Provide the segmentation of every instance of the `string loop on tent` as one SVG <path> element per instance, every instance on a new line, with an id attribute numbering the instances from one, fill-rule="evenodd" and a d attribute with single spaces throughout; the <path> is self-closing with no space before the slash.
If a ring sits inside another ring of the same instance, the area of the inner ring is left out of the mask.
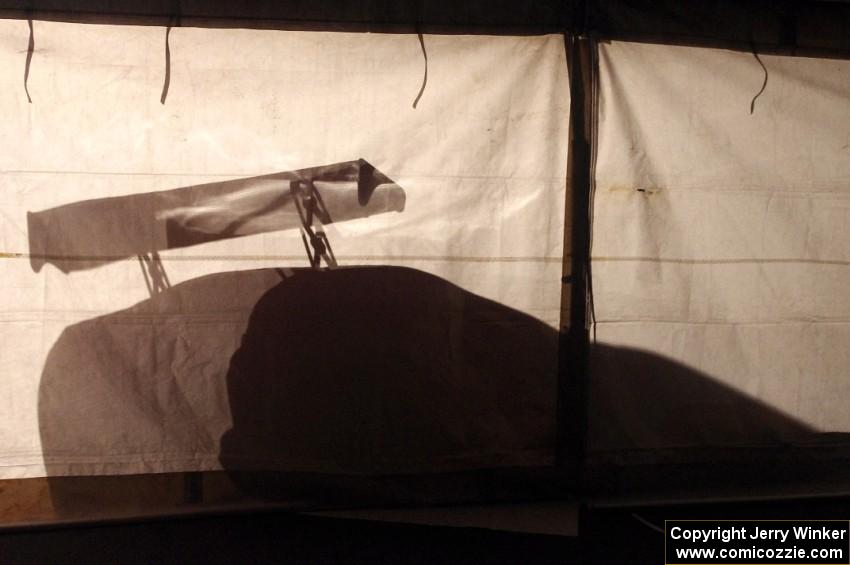
<path id="1" fill-rule="evenodd" d="M 428 59 L 427 52 L 425 47 L 423 34 L 418 30 L 417 33 L 421 48 L 424 60 L 424 70 L 423 81 L 418 94 L 413 102 L 412 106 L 415 110 L 423 94 L 427 83 L 428 73 Z"/>
<path id="2" fill-rule="evenodd" d="M 173 16 L 169 21 L 166 31 L 165 44 L 165 70 L 164 81 L 160 101 L 164 105 L 169 91 L 171 74 L 171 68 L 170 35 L 174 22 L 179 26 L 179 16 Z"/>
<path id="3" fill-rule="evenodd" d="M 25 66 L 24 81 L 24 87 L 28 101 L 31 105 L 32 101 L 28 88 L 28 78 L 30 73 L 31 63 L 34 51 L 34 36 L 33 21 L 31 17 L 27 19 L 29 31 L 28 47 Z"/>
<path id="4" fill-rule="evenodd" d="M 766 67 L 759 56 L 757 52 L 754 44 L 752 44 L 752 53 L 755 58 L 762 68 L 764 72 L 764 78 L 763 83 L 759 91 L 755 95 L 751 101 L 750 108 L 750 114 L 752 115 L 754 112 L 754 107 L 756 100 L 764 91 L 766 87 L 768 80 L 768 72 Z"/>

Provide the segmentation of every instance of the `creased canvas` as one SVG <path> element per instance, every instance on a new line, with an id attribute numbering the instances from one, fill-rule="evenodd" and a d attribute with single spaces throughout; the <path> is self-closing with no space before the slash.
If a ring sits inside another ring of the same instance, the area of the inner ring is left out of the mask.
<path id="1" fill-rule="evenodd" d="M 0 477 L 119 474 L 221 469 L 223 440 L 231 461 L 244 468 L 345 473 L 423 472 L 551 463 L 555 441 L 556 331 L 559 320 L 569 99 L 562 37 L 431 36 L 333 33 L 175 27 L 167 35 L 164 27 L 33 22 L 34 49 L 29 55 L 27 21 L 0 20 L 0 103 L 5 118 L 0 126 L 0 246 L 3 274 L 0 278 Z M 325 266 L 332 253 L 337 269 L 318 274 L 309 269 L 308 250 Z M 261 383 L 250 380 L 279 369 L 280 379 Z M 336 362 L 337 379 L 322 371 Z M 441 331 L 416 334 L 427 323 Z M 286 406 L 265 400 L 289 399 Z"/>
<path id="2" fill-rule="evenodd" d="M 599 45 L 600 83 L 592 258 L 597 345 L 593 360 L 590 433 L 591 457 L 609 461 L 656 462 L 682 460 L 686 453 L 734 448 L 740 461 L 756 457 L 750 448 L 824 445 L 824 454 L 845 442 L 850 422 L 850 182 L 850 63 L 840 60 L 788 57 L 711 49 L 612 42 Z"/>

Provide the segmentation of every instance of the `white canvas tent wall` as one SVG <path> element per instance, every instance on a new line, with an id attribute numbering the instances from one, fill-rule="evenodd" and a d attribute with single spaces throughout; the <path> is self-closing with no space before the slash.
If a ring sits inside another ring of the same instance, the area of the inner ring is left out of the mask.
<path id="1" fill-rule="evenodd" d="M 641 364 L 633 352 L 602 352 L 592 372 L 590 432 L 591 458 L 604 459 L 616 451 L 619 464 L 641 464 L 651 460 L 731 467 L 726 477 L 744 474 L 763 480 L 801 481 L 843 477 L 847 450 L 847 400 L 848 226 L 847 221 L 849 165 L 846 146 L 850 127 L 850 65 L 847 61 L 760 55 L 764 70 L 752 53 L 614 42 L 600 46 L 599 117 L 594 199 L 593 272 L 597 341 L 671 358 L 701 374 L 687 375 Z M 771 470 L 769 460 L 782 462 Z"/>
<path id="2" fill-rule="evenodd" d="M 23 179 L 45 161 L 65 170 L 63 150 L 38 130 L 56 135 L 51 119 L 20 120 L 7 174 L 11 218 L 6 240 L 23 244 L 20 214 L 33 208 L 25 199 L 50 193 L 51 205 L 120 193 L 127 194 L 215 180 L 210 171 L 232 178 L 355 158 L 362 147 L 381 154 L 379 167 L 392 176 L 470 178 L 451 193 L 465 206 L 422 201 L 407 244 L 394 245 L 390 219 L 341 230 L 357 259 L 394 256 L 519 310 L 562 330 L 560 385 L 558 395 L 561 469 L 595 487 L 629 489 L 628 470 L 637 469 L 638 485 L 675 476 L 683 465 L 700 465 L 721 475 L 746 463 L 791 462 L 800 484 L 812 484 L 805 470 L 825 458 L 830 475 L 840 475 L 846 460 L 839 434 L 846 409 L 839 392 L 848 374 L 841 288 L 847 283 L 846 240 L 842 235 L 847 179 L 841 146 L 846 120 L 847 5 L 836 3 L 651 3 L 605 1 L 521 6 L 465 3 L 463 13 L 438 3 L 397 5 L 392 9 L 353 3 L 342 13 L 316 3 L 314 10 L 210 4 L 19 5 L 7 2 L 10 18 L 10 68 L 28 58 L 27 90 L 54 99 L 69 84 L 94 108 L 124 103 L 140 117 L 127 125 L 124 114 L 92 131 L 87 125 L 96 115 L 70 115 L 76 133 L 61 137 L 84 170 L 94 169 L 121 153 L 110 172 L 124 174 L 120 189 L 108 179 L 91 178 L 61 196 L 42 182 Z M 364 67 L 418 88 L 423 59 L 415 32 L 527 33 L 568 32 L 566 59 L 560 37 L 424 37 L 429 67 L 425 94 L 441 101 L 439 109 L 394 110 L 397 93 L 370 90 Z M 110 293 L 87 294 L 105 278 L 89 271 L 58 296 L 72 310 L 85 300 L 102 313 L 116 309 L 109 299 L 120 294 L 128 307 L 145 295 L 121 262 L 111 266 Z M 112 467 L 99 457 L 87 460 L 71 474 L 214 469 L 201 457 L 171 467 L 135 461 L 136 467 Z M 381 118 L 360 129 L 357 108 L 344 95 L 313 116 L 285 111 L 332 98 L 337 86 L 346 93 L 370 91 L 366 101 Z M 296 140 L 311 147 L 295 162 L 282 162 L 271 143 L 280 119 L 311 133 Z M 12 474 L 25 476 L 45 463 L 39 448 L 27 459 L 33 435 L 9 433 Z M 206 128 L 211 132 L 206 149 L 191 149 L 181 161 L 180 184 L 157 176 L 138 184 L 133 172 L 166 172 L 175 146 L 196 147 L 205 140 L 191 137 Z M 397 31 L 409 35 L 302 35 L 230 27 Z M 277 74 L 326 64 L 328 81 L 299 80 L 297 88 L 280 90 Z M 244 240 L 231 240 L 204 269 L 227 270 L 232 257 L 258 255 Z M 123 147 L 121 128 L 144 133 L 153 159 L 139 163 L 136 146 Z M 429 263 L 430 252 L 417 252 L 426 226 L 453 261 Z M 171 84 L 162 106 L 164 24 L 184 26 L 169 36 Z M 262 246 L 291 258 L 300 254 L 300 241 L 264 235 Z M 826 287 L 790 308 L 785 297 L 801 278 Z M 300 41 L 317 49 L 314 55 L 282 66 L 278 53 Z M 15 410 L 26 413 L 37 379 L 29 379 L 8 397 Z M 265 106 L 239 103 L 258 71 L 266 79 L 254 90 L 270 98 Z M 20 71 L 8 78 L 18 118 L 33 113 L 21 96 Z M 597 345 L 589 343 L 585 280 L 592 280 Z M 111 55 L 126 59 L 97 67 L 106 28 L 116 32 Z M 16 346 L 3 367 L 38 365 L 38 356 Z M 29 267 L 21 260 L 6 262 L 24 269 L 8 296 L 28 296 Z M 747 317 L 760 285 L 787 282 Z M 190 258 L 168 271 L 175 280 L 202 275 Z M 803 387 L 813 351 L 817 351 L 819 390 Z M 752 49 L 760 53 L 770 78 L 751 115 L 747 112 L 764 76 Z M 696 44 L 702 49 L 606 42 L 610 39 Z M 495 177 L 505 197 L 497 210 L 484 197 Z M 262 133 L 247 146 L 257 149 L 244 161 L 246 122 Z M 51 342 L 41 322 L 22 343 Z M 221 120 L 220 109 L 234 103 L 241 126 Z M 195 78 L 192 94 L 177 88 L 179 74 Z M 266 55 L 248 61 L 231 40 Z M 31 418 L 9 411 L 16 427 L 39 425 Z M 33 16 L 34 48 L 27 58 L 28 17 Z M 347 116 L 324 136 L 315 134 L 337 115 Z M 470 130 L 460 121 L 447 140 L 446 130 L 458 116 L 471 121 Z M 487 251 L 472 258 L 457 251 L 458 245 Z M 571 65 L 572 112 L 568 114 L 567 65 Z M 557 446 L 532 464 L 550 466 Z M 567 193 L 562 175 L 570 152 Z M 511 258 L 494 266 L 481 258 Z M 798 247 L 802 232 L 815 239 Z M 51 68 L 49 82 L 35 70 Z M 752 259 L 768 267 L 752 272 Z M 25 254 L 20 244 L 4 252 Z M 372 137 L 375 122 L 386 124 Z M 566 126 L 573 119 L 568 148 Z M 69 319 L 55 325 L 55 336 Z"/>

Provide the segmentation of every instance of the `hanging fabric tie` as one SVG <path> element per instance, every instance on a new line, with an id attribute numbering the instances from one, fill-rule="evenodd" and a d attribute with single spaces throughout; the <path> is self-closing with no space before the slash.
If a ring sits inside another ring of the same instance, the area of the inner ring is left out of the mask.
<path id="1" fill-rule="evenodd" d="M 751 46 L 753 55 L 759 64 L 763 68 L 764 76 L 763 83 L 760 89 L 755 95 L 751 101 L 750 108 L 750 112 L 751 116 L 754 112 L 755 103 L 757 99 L 765 90 L 766 86 L 768 82 L 768 72 L 766 67 L 759 56 L 756 50 L 754 42 Z"/>
<path id="2" fill-rule="evenodd" d="M 428 59 L 427 52 L 425 47 L 423 34 L 421 32 L 417 32 L 418 37 L 420 44 L 424 60 L 424 70 L 423 81 L 420 90 L 413 103 L 412 106 L 415 110 L 423 94 L 427 83 L 428 73 Z"/>
<path id="3" fill-rule="evenodd" d="M 32 101 L 28 88 L 28 78 L 30 73 L 31 63 L 34 51 L 34 35 L 33 22 L 32 17 L 28 18 L 29 35 L 24 77 L 24 86 L 28 101 L 31 105 Z"/>
<path id="4" fill-rule="evenodd" d="M 165 45 L 165 70 L 164 81 L 160 101 L 164 105 L 169 91 L 171 74 L 171 60 L 170 45 L 169 41 L 173 23 L 179 24 L 179 17 L 171 17 L 169 21 L 166 32 Z"/>

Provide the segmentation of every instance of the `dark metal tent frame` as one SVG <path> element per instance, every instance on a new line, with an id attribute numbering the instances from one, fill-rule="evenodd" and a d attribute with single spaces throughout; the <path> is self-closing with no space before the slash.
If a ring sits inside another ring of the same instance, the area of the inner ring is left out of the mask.
<path id="1" fill-rule="evenodd" d="M 451 33 L 466 34 L 521 34 L 566 33 L 577 35 L 592 35 L 602 40 L 615 39 L 671 44 L 685 44 L 748 50 L 754 46 L 760 51 L 827 57 L 850 58 L 850 4 L 845 0 L 538 0 L 534 2 L 471 0 L 326 0 L 286 2 L 199 0 L 0 0 L 0 16 L 12 18 L 150 25 L 165 25 L 178 17 L 180 25 L 203 27 L 242 27 L 266 29 L 300 29 L 340 31 Z"/>

